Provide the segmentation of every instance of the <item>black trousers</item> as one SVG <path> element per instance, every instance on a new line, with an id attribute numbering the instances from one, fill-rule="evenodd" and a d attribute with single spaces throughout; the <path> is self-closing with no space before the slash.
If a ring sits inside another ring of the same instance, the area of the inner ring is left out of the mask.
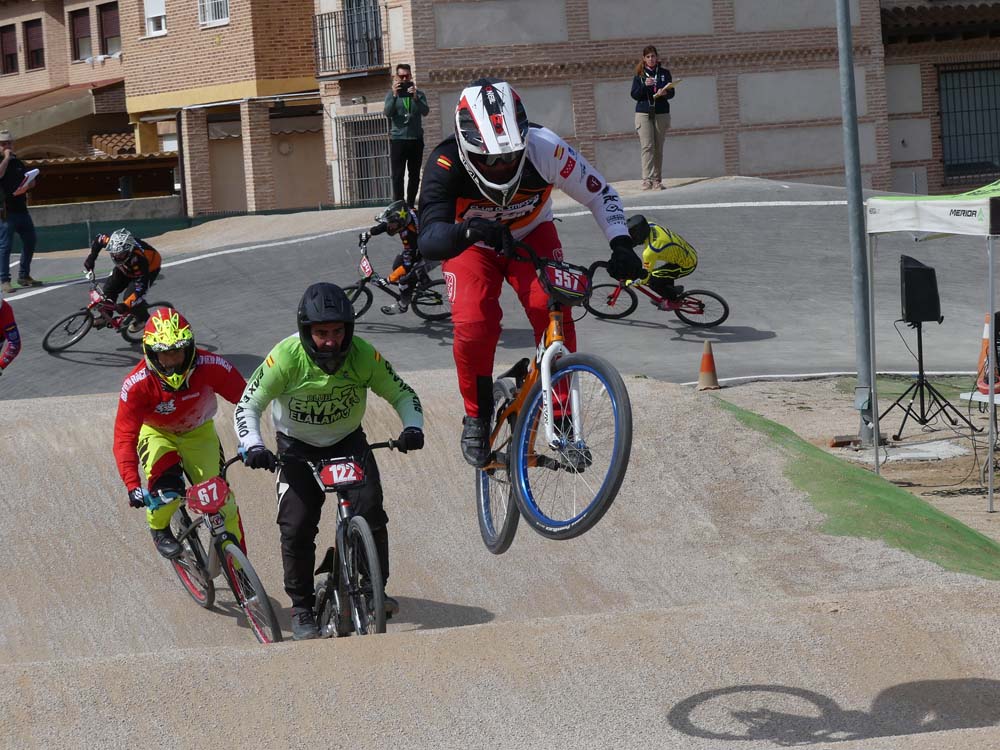
<path id="1" fill-rule="evenodd" d="M 314 572 L 316 565 L 316 538 L 326 494 L 316 481 L 311 469 L 305 464 L 292 462 L 279 468 L 277 476 L 278 507 L 277 520 L 280 532 L 285 591 L 294 607 L 312 607 L 314 603 Z M 363 459 L 362 466 L 367 480 L 364 486 L 347 492 L 354 511 L 366 519 L 372 530 L 382 569 L 383 579 L 387 580 L 389 571 L 387 517 L 383 507 L 383 497 L 379 471 L 363 430 L 359 429 L 331 447 L 315 447 L 278 432 L 277 445 L 280 452 L 293 454 L 311 460 L 352 456 Z M 336 513 L 336 495 L 330 495 Z M 329 539 L 329 547 L 335 540 Z"/>
<path id="2" fill-rule="evenodd" d="M 390 154 L 393 201 L 404 199 L 404 170 L 409 173 L 406 183 L 406 203 L 412 208 L 415 204 L 418 191 L 424 148 L 423 140 L 409 139 L 396 139 L 390 141 Z"/>
<path id="3" fill-rule="evenodd" d="M 127 276 L 115 266 L 103 285 L 103 293 L 108 299 L 115 300 L 124 291 L 123 299 L 127 299 L 135 290 L 137 280 Z M 148 302 L 145 298 L 145 294 L 151 287 L 158 276 L 160 268 L 158 268 L 150 273 L 145 288 L 144 296 L 141 302 L 134 304 L 135 316 L 138 321 L 145 321 L 148 317 Z"/>

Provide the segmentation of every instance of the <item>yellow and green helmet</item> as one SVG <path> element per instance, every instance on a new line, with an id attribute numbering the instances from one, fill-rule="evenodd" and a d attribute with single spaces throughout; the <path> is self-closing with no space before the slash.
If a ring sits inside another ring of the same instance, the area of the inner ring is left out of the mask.
<path id="1" fill-rule="evenodd" d="M 142 342 L 147 367 L 154 371 L 168 390 L 177 391 L 185 387 L 189 378 L 195 367 L 196 355 L 194 333 L 188 321 L 174 308 L 158 308 L 152 312 L 145 326 Z M 159 362 L 159 353 L 173 350 L 184 350 L 184 359 L 179 365 L 167 368 Z"/>

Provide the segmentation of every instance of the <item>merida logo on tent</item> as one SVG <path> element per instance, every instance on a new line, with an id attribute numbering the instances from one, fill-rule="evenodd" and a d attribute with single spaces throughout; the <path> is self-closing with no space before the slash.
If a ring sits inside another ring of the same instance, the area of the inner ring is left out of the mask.
<path id="1" fill-rule="evenodd" d="M 948 212 L 950 216 L 961 217 L 968 217 L 973 218 L 978 216 L 979 212 L 978 210 L 970 209 L 952 209 Z"/>

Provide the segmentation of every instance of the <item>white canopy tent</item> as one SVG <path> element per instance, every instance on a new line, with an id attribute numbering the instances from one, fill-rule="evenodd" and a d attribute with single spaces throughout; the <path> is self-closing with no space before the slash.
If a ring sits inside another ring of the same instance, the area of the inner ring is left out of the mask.
<path id="1" fill-rule="evenodd" d="M 907 196 L 873 197 L 866 201 L 866 219 L 868 238 L 868 267 L 869 327 L 872 394 L 871 403 L 874 424 L 875 470 L 879 472 L 880 459 L 879 454 L 880 432 L 876 383 L 873 274 L 874 256 L 878 235 L 894 232 L 907 232 L 924 235 L 923 239 L 951 235 L 966 235 L 979 236 L 985 239 L 988 268 L 986 298 L 989 317 L 988 377 L 989 387 L 989 430 L 988 511 L 993 512 L 995 423 L 995 345 L 996 329 L 994 275 L 994 240 L 1000 233 L 1000 180 L 981 188 L 957 195 L 937 196 Z"/>

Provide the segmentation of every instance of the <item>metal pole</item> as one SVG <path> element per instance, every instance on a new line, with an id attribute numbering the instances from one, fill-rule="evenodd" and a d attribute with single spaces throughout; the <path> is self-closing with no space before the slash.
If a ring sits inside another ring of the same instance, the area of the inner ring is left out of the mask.
<path id="1" fill-rule="evenodd" d="M 870 445 L 872 440 L 872 371 L 870 334 L 872 310 L 869 306 L 869 279 L 865 237 L 865 230 L 855 86 L 849 0 L 837 0 L 837 19 L 845 172 L 847 193 L 852 266 L 852 294 L 854 306 L 854 325 L 857 375 L 856 400 L 861 412 L 860 417 L 859 435 L 862 445 Z"/>
<path id="2" fill-rule="evenodd" d="M 873 316 L 869 316 L 868 323 L 869 361 L 869 378 L 872 386 L 870 393 L 874 454 L 874 466 L 876 475 L 880 475 L 880 433 L 879 412 L 877 392 L 876 353 Z M 869 244 L 869 250 L 866 256 L 868 279 L 873 278 L 874 261 L 878 238 L 876 234 L 868 234 Z M 873 284 L 868 284 L 868 304 L 870 310 L 874 309 L 874 293 Z"/>
<path id="3" fill-rule="evenodd" d="M 994 237 L 990 236 L 987 243 L 988 257 L 988 274 L 989 318 L 989 335 L 987 365 L 988 363 L 989 403 L 988 500 L 988 512 L 994 512 L 994 457 L 996 436 L 995 429 L 996 406 L 995 401 L 995 370 L 997 365 L 995 348 L 996 325 L 994 289 Z"/>

